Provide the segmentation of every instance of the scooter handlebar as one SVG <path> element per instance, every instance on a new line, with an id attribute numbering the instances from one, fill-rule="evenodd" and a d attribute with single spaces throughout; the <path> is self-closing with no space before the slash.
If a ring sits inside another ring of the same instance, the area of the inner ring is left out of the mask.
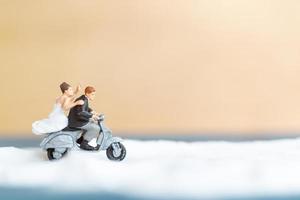
<path id="1" fill-rule="evenodd" d="M 104 121 L 105 116 L 102 114 L 100 114 L 99 117 L 98 121 L 101 122 L 99 121 Z"/>

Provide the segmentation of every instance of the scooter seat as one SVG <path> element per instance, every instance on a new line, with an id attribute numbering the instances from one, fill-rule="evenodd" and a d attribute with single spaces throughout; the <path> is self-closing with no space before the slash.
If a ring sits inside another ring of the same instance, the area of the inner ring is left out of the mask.
<path id="1" fill-rule="evenodd" d="M 62 130 L 63 131 L 78 131 L 82 130 L 82 129 L 74 127 L 67 127 Z"/>

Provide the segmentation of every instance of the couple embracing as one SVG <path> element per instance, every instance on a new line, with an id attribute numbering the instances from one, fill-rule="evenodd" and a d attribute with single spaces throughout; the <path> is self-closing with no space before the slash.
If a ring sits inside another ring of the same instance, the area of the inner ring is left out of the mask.
<path id="1" fill-rule="evenodd" d="M 96 150 L 99 148 L 98 146 L 94 147 L 88 144 L 92 139 L 98 137 L 100 130 L 100 126 L 96 123 L 99 118 L 99 114 L 91 109 L 89 106 L 89 102 L 94 100 L 96 91 L 93 87 L 89 86 L 85 88 L 84 94 L 77 98 L 76 97 L 80 90 L 80 86 L 77 86 L 75 92 L 70 85 L 64 82 L 60 86 L 62 95 L 56 99 L 53 111 L 49 114 L 48 118 L 37 121 L 32 124 L 32 130 L 34 134 L 41 135 L 60 131 L 68 127 L 72 129 L 79 129 L 83 130 L 83 134 L 81 136 L 77 141 L 80 145 L 80 149 L 91 151 Z M 64 114 L 68 112 L 68 116 Z"/>

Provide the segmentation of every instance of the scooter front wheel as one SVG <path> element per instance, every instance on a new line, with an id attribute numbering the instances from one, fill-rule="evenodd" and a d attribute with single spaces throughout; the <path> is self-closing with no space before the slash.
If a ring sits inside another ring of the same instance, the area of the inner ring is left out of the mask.
<path id="1" fill-rule="evenodd" d="M 107 156 L 109 160 L 117 161 L 121 161 L 125 158 L 126 154 L 126 149 L 124 145 L 122 143 L 118 142 L 117 143 L 113 143 L 107 148 L 106 153 Z"/>
<path id="2" fill-rule="evenodd" d="M 49 148 L 48 150 L 47 148 L 47 155 L 49 160 L 57 160 L 62 158 L 67 154 L 68 150 L 68 149 L 63 150 L 65 151 L 57 151 L 57 150 L 53 148 Z"/>

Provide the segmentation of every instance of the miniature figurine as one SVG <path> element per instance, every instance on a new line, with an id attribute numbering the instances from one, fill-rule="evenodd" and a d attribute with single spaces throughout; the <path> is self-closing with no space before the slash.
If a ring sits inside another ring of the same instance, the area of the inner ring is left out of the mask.
<path id="1" fill-rule="evenodd" d="M 67 94 L 63 97 L 58 99 L 54 110 L 47 119 L 36 122 L 33 125 L 33 129 L 36 134 L 46 134 L 40 145 L 43 149 L 47 151 L 48 160 L 57 160 L 63 158 L 69 150 L 78 148 L 91 151 L 106 150 L 107 158 L 114 161 L 122 161 L 126 155 L 126 149 L 122 143 L 122 139 L 118 137 L 113 137 L 111 131 L 104 123 L 104 115 L 100 115 L 89 107 L 88 101 L 94 99 L 95 95 L 95 89 L 89 86 L 85 90 L 85 94 L 74 100 L 75 97 L 70 85 L 63 83 L 61 86 L 63 94 Z M 89 143 L 94 138 L 96 138 L 96 147 L 91 146 Z M 67 118 L 63 113 L 69 109 L 71 110 Z M 81 89 L 77 88 L 76 93 Z"/>

